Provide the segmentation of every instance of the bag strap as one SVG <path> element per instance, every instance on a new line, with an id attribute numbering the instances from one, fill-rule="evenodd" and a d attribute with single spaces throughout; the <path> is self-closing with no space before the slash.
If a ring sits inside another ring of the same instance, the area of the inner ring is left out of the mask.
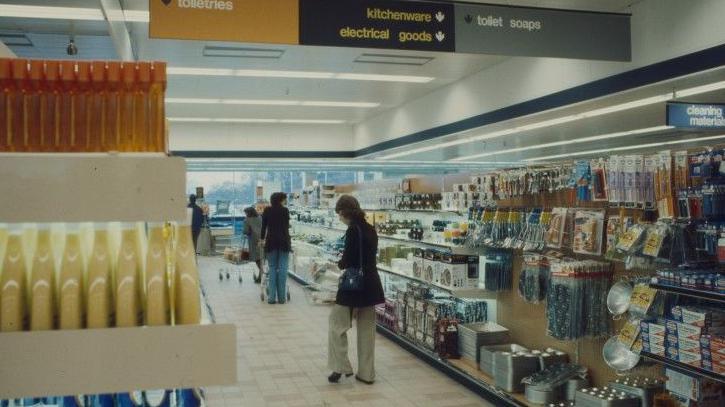
<path id="1" fill-rule="evenodd" d="M 358 232 L 359 240 L 359 267 L 362 274 L 363 266 L 363 236 L 361 228 L 359 225 L 355 225 Z"/>

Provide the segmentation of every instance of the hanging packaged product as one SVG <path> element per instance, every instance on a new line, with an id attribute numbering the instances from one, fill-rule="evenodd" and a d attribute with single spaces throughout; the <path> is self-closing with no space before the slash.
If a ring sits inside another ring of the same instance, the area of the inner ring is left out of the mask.
<path id="1" fill-rule="evenodd" d="M 536 304 L 542 301 L 546 298 L 546 289 L 548 285 L 549 275 L 550 270 L 549 259 L 544 255 L 529 253 L 524 253 L 524 259 L 523 268 L 521 272 L 518 284 L 519 295 L 527 302 Z"/>
<path id="2" fill-rule="evenodd" d="M 675 188 L 673 186 L 674 182 L 673 175 L 673 160 L 670 151 L 663 151 L 659 153 L 657 173 L 656 174 L 656 185 L 657 207 L 659 217 L 671 219 L 675 217 L 674 192 Z"/>
<path id="3" fill-rule="evenodd" d="M 644 157 L 643 165 L 642 186 L 642 194 L 643 208 L 647 210 L 652 210 L 656 208 L 656 202 L 655 189 L 656 183 L 655 179 L 658 165 L 659 155 L 650 155 Z"/>
<path id="4" fill-rule="evenodd" d="M 651 310 L 655 303 L 657 294 L 657 290 L 650 287 L 646 279 L 638 282 L 634 286 L 630 300 L 630 306 L 628 310 L 630 314 L 638 318 L 644 318 Z"/>
<path id="5" fill-rule="evenodd" d="M 662 249 L 665 244 L 665 240 L 668 239 L 669 233 L 669 225 L 659 222 L 658 223 L 647 228 L 647 232 L 644 241 L 644 246 L 642 250 L 642 254 L 653 258 L 658 257 Z"/>
<path id="6" fill-rule="evenodd" d="M 574 224 L 574 235 L 572 243 L 572 250 L 576 253 L 598 255 L 602 255 L 602 243 L 604 227 L 604 211 L 584 210 L 578 210 L 575 215 Z"/>
<path id="7" fill-rule="evenodd" d="M 509 249 L 492 249 L 486 249 L 485 254 L 479 256 L 480 265 L 479 268 L 483 274 L 484 288 L 489 291 L 496 291 L 511 290 L 512 284 L 513 252 Z"/>
<path id="8" fill-rule="evenodd" d="M 607 190 L 607 178 L 606 163 L 604 159 L 600 158 L 600 159 L 591 160 L 590 166 L 591 168 L 591 188 L 592 192 L 591 195 L 593 201 L 608 201 Z"/>
<path id="9" fill-rule="evenodd" d="M 590 187 L 592 179 L 591 170 L 589 161 L 584 160 L 580 160 L 575 162 L 574 174 L 574 178 L 576 190 L 576 196 L 578 201 L 587 201 L 591 200 Z"/>
<path id="10" fill-rule="evenodd" d="M 619 342 L 622 343 L 627 350 L 631 350 L 640 334 L 641 324 L 641 319 L 634 318 L 627 321 L 619 332 L 618 337 Z"/>
<path id="11" fill-rule="evenodd" d="M 617 242 L 616 247 L 617 251 L 624 253 L 631 254 L 641 245 L 644 238 L 646 229 L 644 225 L 640 224 L 635 224 L 627 229 Z"/>
<path id="12" fill-rule="evenodd" d="M 546 246 L 552 248 L 561 248 L 563 243 L 566 228 L 567 212 L 567 208 L 553 208 L 551 212 L 551 216 L 548 229 L 546 235 Z"/>
<path id="13" fill-rule="evenodd" d="M 691 186 L 689 182 L 690 178 L 689 174 L 688 155 L 688 151 L 679 151 L 674 153 L 674 190 L 676 191 L 685 190 Z"/>

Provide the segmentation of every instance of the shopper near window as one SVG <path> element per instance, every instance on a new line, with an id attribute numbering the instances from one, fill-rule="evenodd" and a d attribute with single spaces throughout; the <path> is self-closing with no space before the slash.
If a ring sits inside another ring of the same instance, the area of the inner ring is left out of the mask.
<path id="1" fill-rule="evenodd" d="M 348 377 L 354 374 L 348 356 L 348 343 L 347 332 L 351 329 L 353 317 L 357 322 L 357 342 L 358 364 L 357 380 L 367 384 L 373 384 L 375 378 L 374 363 L 375 335 L 375 315 L 374 306 L 385 301 L 383 289 L 376 265 L 378 238 L 374 227 L 368 224 L 357 199 L 347 194 L 339 198 L 335 210 L 342 222 L 348 226 L 345 236 L 345 245 L 343 255 L 337 266 L 343 271 L 350 267 L 360 267 L 363 271 L 363 280 L 362 289 L 346 291 L 338 288 L 336 303 L 333 307 L 329 319 L 328 366 L 333 372 L 327 379 L 332 383 L 338 383 L 343 374 Z"/>
<path id="2" fill-rule="evenodd" d="M 192 213 L 191 228 L 194 247 L 196 252 L 198 252 L 197 246 L 198 238 L 200 234 L 204 218 L 203 209 L 196 204 L 197 197 L 193 193 L 189 197 L 189 201 L 188 208 L 192 208 Z"/>
<path id="3" fill-rule="evenodd" d="M 271 206 L 265 209 L 262 216 L 262 223 L 261 238 L 265 240 L 265 249 L 268 271 L 267 291 L 269 304 L 284 304 L 286 300 L 287 289 L 286 285 L 289 257 L 291 250 L 291 241 L 289 232 L 290 218 L 289 210 L 285 207 L 287 200 L 286 193 L 278 192 L 272 194 L 270 198 Z"/>
<path id="4" fill-rule="evenodd" d="M 249 250 L 249 261 L 254 261 L 258 268 L 258 274 L 254 278 L 254 282 L 258 284 L 261 280 L 262 272 L 262 254 L 261 239 L 262 221 L 254 207 L 249 207 L 244 209 L 246 217 L 244 227 L 244 234 L 247 238 Z"/>

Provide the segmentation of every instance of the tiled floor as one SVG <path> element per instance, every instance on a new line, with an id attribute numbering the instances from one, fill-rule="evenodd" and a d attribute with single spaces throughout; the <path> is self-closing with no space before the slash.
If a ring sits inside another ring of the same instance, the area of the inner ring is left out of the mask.
<path id="1" fill-rule="evenodd" d="M 376 383 L 371 386 L 349 380 L 337 385 L 328 384 L 326 377 L 329 373 L 326 366 L 327 348 L 327 321 L 329 306 L 313 304 L 299 285 L 290 280 L 292 301 L 285 305 L 268 305 L 260 302 L 259 285 L 252 283 L 251 268 L 245 267 L 243 273 L 244 281 L 241 285 L 235 280 L 219 282 L 218 269 L 234 267 L 215 259 L 200 258 L 200 272 L 209 303 L 218 322 L 235 324 L 238 328 L 238 384 L 232 387 L 206 389 L 207 405 L 212 407 L 223 406 L 378 406 L 383 407 L 402 406 L 471 407 L 492 405 L 426 364 L 384 337 L 378 335 L 376 345 Z M 350 342 L 353 366 L 355 366 L 355 334 L 353 329 Z"/>

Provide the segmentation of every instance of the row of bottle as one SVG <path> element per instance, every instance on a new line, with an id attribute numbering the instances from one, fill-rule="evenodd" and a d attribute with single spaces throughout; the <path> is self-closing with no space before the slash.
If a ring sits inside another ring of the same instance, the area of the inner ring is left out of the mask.
<path id="1" fill-rule="evenodd" d="M 36 407 L 43 406 L 66 407 L 200 407 L 203 403 L 203 395 L 198 389 L 180 389 L 178 390 L 161 390 L 135 391 L 130 393 L 70 396 L 31 398 L 7 400 L 0 400 L 0 407 Z"/>
<path id="2" fill-rule="evenodd" d="M 166 67 L 165 62 L 138 62 L 0 59 L 0 152 L 166 152 L 167 146 L 165 111 Z"/>
<path id="3" fill-rule="evenodd" d="M 149 223 L 147 234 L 142 231 L 143 224 L 124 223 L 120 224 L 97 224 L 92 228 L 83 228 L 76 224 L 67 224 L 64 231 L 55 225 L 42 224 L 33 229 L 22 225 L 12 225 L 3 231 L 0 227 L 0 254 L 2 261 L 0 272 L 0 332 L 35 330 L 129 327 L 144 325 L 195 324 L 200 322 L 200 289 L 194 248 L 189 224 L 173 227 L 169 224 Z"/>

